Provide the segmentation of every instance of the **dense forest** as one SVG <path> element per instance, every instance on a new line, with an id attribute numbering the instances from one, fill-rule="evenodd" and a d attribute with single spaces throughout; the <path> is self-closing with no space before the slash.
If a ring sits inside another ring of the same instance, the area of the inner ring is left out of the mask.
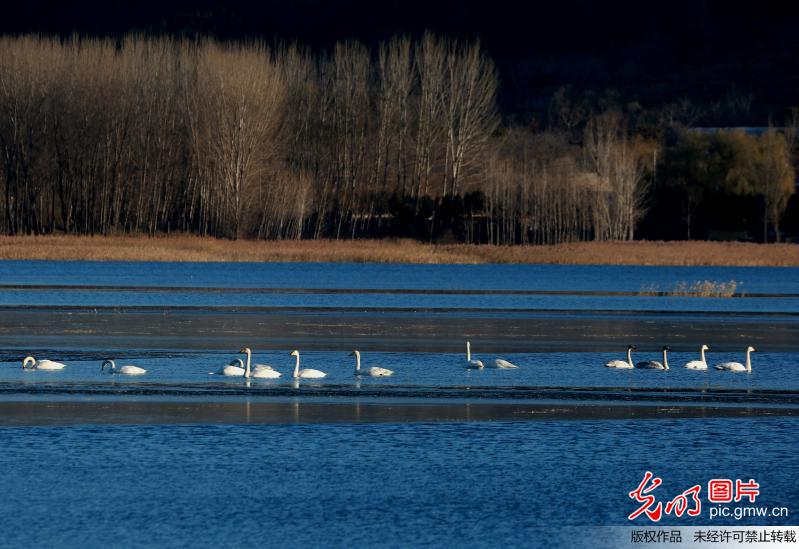
<path id="1" fill-rule="evenodd" d="M 401 35 L 369 46 L 349 39 L 322 50 L 287 43 L 130 35 L 113 38 L 9 36 L 0 39 L 0 230 L 9 234 L 84 234 L 184 232 L 233 238 L 351 238 L 401 236 L 426 240 L 508 244 L 630 239 L 733 238 L 770 241 L 797 236 L 799 205 L 794 195 L 799 110 L 772 112 L 753 128 L 699 127 L 707 120 L 752 120 L 753 97 L 735 89 L 702 104 L 677 96 L 649 107 L 612 88 L 596 90 L 567 85 L 555 87 L 531 114 L 517 118 L 501 107 L 502 84 L 498 67 L 479 42 L 426 33 L 414 38 Z"/>

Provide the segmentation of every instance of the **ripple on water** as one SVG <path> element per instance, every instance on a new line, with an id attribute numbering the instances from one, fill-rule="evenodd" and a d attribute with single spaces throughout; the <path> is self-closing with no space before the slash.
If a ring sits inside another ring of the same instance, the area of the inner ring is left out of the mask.
<path id="1" fill-rule="evenodd" d="M 625 523 L 631 505 L 626 493 L 637 485 L 645 469 L 653 470 L 664 479 L 663 492 L 673 493 L 713 477 L 757 479 L 763 485 L 762 504 L 789 506 L 799 495 L 793 476 L 799 465 L 795 436 L 799 419 L 711 420 L 589 421 L 517 423 L 249 426 L 112 426 L 0 429 L 4 450 L 0 455 L 0 479 L 8 496 L 0 500 L 0 527 L 9 546 L 56 545 L 66 540 L 79 546 L 124 545 L 250 546 L 254 540 L 270 546 L 345 545 L 439 545 L 444 543 L 495 546 L 505 544 L 526 545 L 542 526 L 558 541 L 558 526 Z M 19 509 L 58 509 L 55 513 L 29 512 L 21 523 Z"/>

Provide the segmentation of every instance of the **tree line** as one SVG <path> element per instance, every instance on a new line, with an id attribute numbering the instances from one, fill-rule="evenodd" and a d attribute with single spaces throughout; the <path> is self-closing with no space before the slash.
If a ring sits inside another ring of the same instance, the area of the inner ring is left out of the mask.
<path id="1" fill-rule="evenodd" d="M 0 38 L 0 230 L 9 234 L 191 233 L 232 238 L 355 238 L 393 236 L 507 244 L 704 236 L 707 202 L 744 197 L 744 210 L 754 207 L 765 238 L 780 238 L 783 217 L 794 189 L 795 122 L 754 136 L 741 131 L 697 132 L 690 127 L 695 108 L 681 101 L 652 112 L 608 94 L 581 94 L 567 88 L 556 89 L 539 119 L 521 123 L 497 109 L 498 72 L 479 44 L 428 35 L 416 40 L 399 36 L 371 50 L 356 42 L 338 43 L 329 53 L 310 52 L 299 46 L 129 36 L 121 40 L 27 36 Z"/>

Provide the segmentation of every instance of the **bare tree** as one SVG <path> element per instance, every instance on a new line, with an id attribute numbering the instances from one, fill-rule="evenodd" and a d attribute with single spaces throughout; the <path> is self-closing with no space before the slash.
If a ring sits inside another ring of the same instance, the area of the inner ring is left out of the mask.
<path id="1" fill-rule="evenodd" d="M 394 190 L 403 194 L 408 193 L 410 152 L 412 145 L 412 94 L 414 90 L 414 72 L 411 41 L 407 38 L 395 38 L 379 47 L 377 67 L 378 77 L 379 117 L 374 179 L 387 188 L 392 175 L 395 182 Z"/>
<path id="2" fill-rule="evenodd" d="M 370 78 L 370 62 L 369 53 L 363 46 L 353 43 L 339 44 L 335 47 L 333 56 L 329 64 L 330 100 L 332 104 L 332 122 L 334 139 L 331 144 L 335 160 L 334 190 L 340 205 L 336 229 L 336 238 L 340 238 L 344 226 L 349 225 L 353 237 L 357 220 L 361 214 L 360 209 L 365 190 L 364 185 L 367 178 L 367 160 L 371 143 L 368 135 L 371 106 L 369 90 Z"/>
<path id="3" fill-rule="evenodd" d="M 764 203 L 763 228 L 764 232 L 764 242 L 768 241 L 767 227 L 770 222 L 774 230 L 776 242 L 780 242 L 780 222 L 791 196 L 795 190 L 795 174 L 791 164 L 789 152 L 785 137 L 776 131 L 772 126 L 759 139 L 759 156 L 754 176 L 758 183 L 759 190 L 763 197 Z"/>
<path id="4" fill-rule="evenodd" d="M 7 231 L 11 234 L 44 231 L 46 226 L 43 199 L 50 190 L 45 179 L 37 177 L 37 172 L 47 157 L 46 144 L 50 121 L 47 116 L 56 66 L 53 58 L 47 55 L 48 48 L 54 46 L 53 41 L 29 37 L 18 39 L 0 38 L 0 118 L 0 154 L 3 166 L 2 172 L 5 201 L 5 222 Z"/>
<path id="5" fill-rule="evenodd" d="M 659 116 L 662 129 L 691 126 L 704 112 L 684 99 L 653 113 L 611 91 L 602 96 L 560 88 L 550 101 L 550 127 L 545 131 L 500 124 L 497 108 L 497 70 L 478 44 L 427 35 L 418 40 L 395 38 L 372 50 L 358 43 L 340 43 L 329 54 L 317 55 L 290 44 L 271 49 L 257 43 L 225 43 L 131 36 L 115 40 L 92 38 L 0 37 L 0 229 L 10 234 L 64 232 L 85 234 L 187 232 L 233 238 L 350 238 L 398 235 L 434 239 L 445 234 L 470 242 L 546 244 L 591 239 L 632 239 L 642 214 L 650 169 L 654 172 L 657 143 L 643 140 Z M 659 165 L 671 183 L 663 189 L 687 205 L 688 228 L 702 210 L 693 189 L 763 198 L 764 238 L 772 226 L 780 239 L 780 221 L 793 190 L 790 157 L 797 144 L 795 112 L 782 134 L 773 129 L 760 138 L 729 131 L 714 137 L 716 149 L 688 150 L 683 163 L 705 162 L 709 169 L 669 173 L 680 150 L 671 146 Z M 734 107 L 745 114 L 752 98 L 739 97 Z M 666 134 L 686 141 L 678 131 Z"/>
<path id="6" fill-rule="evenodd" d="M 454 196 L 459 190 L 458 185 L 466 168 L 475 163 L 479 155 L 485 148 L 491 135 L 498 126 L 499 121 L 496 109 L 496 100 L 497 78 L 493 63 L 481 52 L 479 44 L 464 46 L 454 42 L 450 44 L 446 60 L 447 87 L 444 96 L 444 108 L 446 115 L 447 146 L 446 163 L 448 171 L 442 195 L 446 195 L 449 190 Z"/>
<path id="7" fill-rule="evenodd" d="M 585 148 L 588 164 L 596 177 L 594 185 L 594 237 L 598 239 L 629 240 L 633 239 L 635 226 L 643 211 L 643 201 L 645 193 L 643 182 L 643 172 L 639 160 L 624 130 L 621 115 L 613 110 L 591 118 L 586 127 L 585 140 Z"/>
<path id="8" fill-rule="evenodd" d="M 197 60 L 197 93 L 199 100 L 196 105 L 194 138 L 197 152 L 196 161 L 201 164 L 200 171 L 209 175 L 221 185 L 226 215 L 230 220 L 230 233 L 233 238 L 241 237 L 242 225 L 247 209 L 244 200 L 252 186 L 265 185 L 266 166 L 278 148 L 277 138 L 286 96 L 284 81 L 280 72 L 274 65 L 269 51 L 260 45 L 244 49 L 229 50 L 217 45 L 207 45 Z"/>
<path id="9" fill-rule="evenodd" d="M 417 124 L 416 147 L 414 167 L 414 179 L 416 183 L 416 197 L 427 195 L 429 189 L 438 146 L 445 134 L 445 128 L 442 122 L 444 110 L 446 51 L 445 45 L 428 32 L 415 47 L 414 56 L 417 75 L 419 92 L 417 112 Z"/>

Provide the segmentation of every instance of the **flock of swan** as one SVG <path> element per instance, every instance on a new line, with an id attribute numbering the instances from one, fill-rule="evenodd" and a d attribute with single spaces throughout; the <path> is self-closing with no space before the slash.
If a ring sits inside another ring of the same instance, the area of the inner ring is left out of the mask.
<path id="1" fill-rule="evenodd" d="M 241 358 L 236 358 L 228 364 L 209 374 L 231 377 L 270 379 L 280 378 L 282 374 L 269 364 L 252 364 L 252 352 L 250 348 L 243 348 L 238 352 L 245 355 L 246 361 Z M 470 342 L 466 341 L 466 369 L 496 368 L 501 369 L 514 369 L 519 367 L 504 359 L 495 358 L 486 365 L 481 361 L 472 359 Z M 355 349 L 349 356 L 355 356 L 354 376 L 385 377 L 393 375 L 394 371 L 377 366 L 362 368 L 361 363 L 361 353 Z M 22 368 L 27 371 L 36 370 L 50 371 L 61 370 L 65 368 L 65 364 L 45 359 L 37 361 L 33 356 L 27 356 L 22 363 Z M 292 375 L 293 379 L 318 379 L 326 377 L 328 373 L 314 369 L 300 369 L 300 354 L 298 350 L 294 350 L 290 355 L 296 359 Z M 105 372 L 107 365 L 109 374 L 138 375 L 146 374 L 147 370 L 133 365 L 124 365 L 118 368 L 113 360 L 107 359 L 101 364 L 101 372 Z"/>
<path id="2" fill-rule="evenodd" d="M 230 363 L 217 371 L 208 373 L 232 377 L 275 379 L 283 375 L 269 364 L 252 364 L 252 352 L 250 348 L 244 348 L 238 351 L 246 356 L 246 362 L 240 358 L 235 359 Z M 26 371 L 38 370 L 49 371 L 63 370 L 66 366 L 62 363 L 44 359 L 37 361 L 33 356 L 28 356 L 22 360 L 22 368 Z M 361 368 L 361 354 L 356 350 L 349 354 L 356 358 L 354 374 L 358 376 L 384 377 L 391 376 L 394 372 L 388 369 L 376 366 L 365 368 Z M 146 373 L 146 369 L 133 365 L 124 365 L 118 368 L 113 360 L 107 359 L 101 364 L 101 372 L 105 372 L 107 365 L 109 374 L 142 375 Z M 300 352 L 295 350 L 289 355 L 295 357 L 295 365 L 292 376 L 295 379 L 317 379 L 326 377 L 327 373 L 316 369 L 300 369 Z"/>
<path id="3" fill-rule="evenodd" d="M 280 378 L 283 374 L 268 364 L 252 364 L 252 352 L 250 348 L 243 348 L 239 352 L 245 355 L 246 359 L 238 358 L 216 371 L 208 374 L 232 377 L 271 379 Z M 609 368 L 626 369 L 638 368 L 643 369 L 669 370 L 667 353 L 671 350 L 669 346 L 663 346 L 663 361 L 651 360 L 632 363 L 632 351 L 637 350 L 633 344 L 627 347 L 627 360 L 611 360 L 604 365 Z M 486 368 L 507 369 L 517 369 L 518 366 L 502 358 L 496 358 L 485 363 L 480 360 L 472 359 L 470 342 L 466 341 L 466 369 L 482 369 Z M 356 350 L 349 354 L 355 358 L 354 376 L 384 377 L 393 375 L 394 371 L 377 366 L 362 368 L 360 351 Z M 22 370 L 38 370 L 51 371 L 65 369 L 65 364 L 45 359 L 37 361 L 33 356 L 27 356 L 22 362 Z M 293 379 L 318 379 L 326 377 L 327 373 L 316 369 L 300 369 L 300 352 L 296 349 L 289 355 L 296 359 L 292 375 Z M 148 370 L 132 365 L 117 366 L 113 360 L 109 359 L 102 363 L 100 372 L 105 372 L 107 365 L 109 374 L 140 375 L 145 374 Z M 738 362 L 724 362 L 714 366 L 718 370 L 737 372 L 751 372 L 751 353 L 756 350 L 750 346 L 746 349 L 745 365 Z M 708 366 L 704 352 L 710 350 L 706 344 L 700 348 L 700 359 L 687 362 L 683 367 L 694 370 L 707 370 Z"/>
<path id="4" fill-rule="evenodd" d="M 240 358 L 235 359 L 229 364 L 214 372 L 208 373 L 231 377 L 258 378 L 274 379 L 279 378 L 282 374 L 270 365 L 262 364 L 251 364 L 252 353 L 250 348 L 244 348 L 239 352 L 246 355 L 246 363 Z M 377 367 L 361 368 L 361 353 L 356 349 L 348 356 L 354 356 L 356 360 L 354 374 L 358 376 L 385 377 L 393 374 L 393 370 Z M 300 369 L 300 352 L 295 350 L 289 355 L 295 357 L 295 365 L 292 375 L 293 379 L 318 379 L 326 377 L 327 373 L 316 369 Z"/>
<path id="5" fill-rule="evenodd" d="M 282 374 L 270 365 L 262 364 L 251 364 L 252 353 L 250 348 L 244 348 L 239 351 L 246 355 L 246 363 L 240 359 L 235 359 L 228 365 L 215 372 L 209 372 L 210 375 L 216 374 L 231 377 L 258 378 L 273 379 L 281 377 Z M 292 377 L 296 379 L 303 378 L 310 378 L 314 379 L 323 378 L 328 374 L 319 370 L 311 369 L 300 369 L 300 356 L 299 351 L 295 350 L 290 354 L 296 358 L 294 371 Z M 356 369 L 361 365 L 359 357 Z"/>
<path id="6" fill-rule="evenodd" d="M 668 346 L 664 346 L 662 351 L 663 355 L 663 361 L 661 362 L 655 360 L 641 361 L 634 364 L 632 360 L 632 351 L 636 350 L 635 345 L 629 345 L 627 351 L 627 360 L 611 360 L 604 365 L 609 368 L 630 369 L 634 368 L 645 369 L 669 370 L 668 359 L 667 353 L 672 349 Z M 723 371 L 740 372 L 746 372 L 751 373 L 752 369 L 751 364 L 751 353 L 757 350 L 750 345 L 746 350 L 745 364 L 737 362 L 723 362 L 715 365 L 715 369 Z M 708 370 L 708 366 L 705 355 L 705 351 L 711 350 L 707 345 L 703 345 L 700 349 L 700 359 L 687 362 L 683 367 L 688 369 L 697 370 Z"/>

